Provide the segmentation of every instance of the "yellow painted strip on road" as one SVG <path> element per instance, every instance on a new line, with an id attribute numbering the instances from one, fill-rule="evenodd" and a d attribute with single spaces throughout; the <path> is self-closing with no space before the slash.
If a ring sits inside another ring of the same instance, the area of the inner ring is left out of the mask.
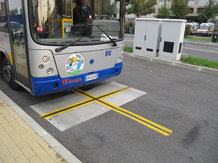
<path id="1" fill-rule="evenodd" d="M 45 117 L 45 119 L 47 119 L 60 114 L 64 113 L 68 111 L 70 111 L 83 106 L 90 104 L 97 101 L 94 101 L 96 100 L 92 101 L 91 101 L 80 105 L 67 110 L 60 112 L 56 114 L 54 114 L 50 116 Z"/>
<path id="2" fill-rule="evenodd" d="M 156 123 L 141 116 L 129 111 L 118 106 L 112 104 L 106 101 L 102 100 L 99 100 L 105 102 L 103 103 L 107 103 L 107 104 L 112 106 L 120 110 L 136 117 L 140 119 L 153 125 L 154 126 L 155 126 L 163 130 L 164 130 L 169 133 L 172 133 L 173 131 L 163 126 Z"/>
<path id="3" fill-rule="evenodd" d="M 114 108 L 109 106 L 105 104 L 100 102 L 101 101 L 95 101 L 98 103 L 105 106 L 105 107 L 109 108 L 114 111 L 123 115 L 129 118 L 134 120 L 139 123 L 145 125 L 145 126 L 150 128 L 157 132 L 158 132 L 165 136 L 169 136 L 170 134 L 159 129 L 154 127 L 154 126 L 148 124 L 136 118 L 131 116 L 116 109 L 114 109 Z"/>
<path id="4" fill-rule="evenodd" d="M 73 91 L 79 94 L 88 98 L 87 100 L 82 101 L 78 103 L 76 103 L 72 105 L 67 106 L 53 111 L 46 113 L 40 116 L 40 117 L 44 117 L 46 119 L 50 118 L 63 113 L 68 111 L 73 110 L 82 106 L 95 102 L 95 100 L 91 101 L 90 100 L 94 99 L 95 98 L 97 98 L 91 94 L 88 93 L 79 89 L 76 89 L 74 90 Z M 67 109 L 67 108 L 71 108 L 72 109 Z M 85 95 L 87 94 L 90 96 Z M 118 90 L 119 89 L 115 90 L 118 91 Z M 91 102 L 88 102 L 89 100 Z M 123 89 L 126 87 L 122 88 Z M 82 92 L 84 93 L 79 93 Z M 112 92 L 114 92 L 113 90 Z M 121 90 L 120 92 L 122 92 Z M 90 98 L 91 96 L 92 98 Z M 80 91 L 77 91 L 78 90 Z M 74 107 L 75 106 L 77 107 Z"/>
<path id="5" fill-rule="evenodd" d="M 140 123 L 143 124 L 148 127 L 151 128 L 156 131 L 163 134 L 164 135 L 166 136 L 170 136 L 168 135 L 173 132 L 173 131 L 165 127 L 160 125 L 145 118 L 134 113 L 124 109 L 118 106 L 112 104 L 106 101 L 102 100 L 101 99 L 100 97 L 99 101 L 98 100 L 95 102 L 98 102 L 101 104 L 113 110 L 115 110 L 111 108 L 114 107 L 122 111 L 121 113 L 127 115 L 127 117 L 128 117 L 135 120 Z M 77 89 L 83 93 L 77 92 L 87 97 L 92 96 L 90 97 L 97 98 L 91 94 L 88 93 L 79 89 Z M 102 104 L 101 102 L 101 101 L 105 103 L 109 105 Z M 135 117 L 129 116 L 131 115 L 136 116 Z M 167 135 L 165 134 L 162 133 L 164 133 L 168 132 Z M 120 113 L 121 112 L 117 110 L 116 111 Z M 124 112 L 128 113 L 128 114 L 122 113 Z M 112 106 L 113 107 L 109 107 L 108 105 Z M 139 119 L 134 118 L 136 117 L 139 118 Z M 143 123 L 147 122 L 146 124 L 146 125 Z M 151 125 L 147 124 L 148 123 L 152 124 Z M 143 122 L 144 120 L 146 122 Z M 101 96 L 97 96 L 99 97 Z M 128 115 L 129 113 L 130 115 Z M 139 120 L 140 118 L 141 120 Z M 143 121 L 141 121 L 142 119 Z M 167 131 L 165 132 L 164 132 L 164 131 Z M 155 128 L 156 127 L 158 128 Z M 163 130 L 165 130 L 163 131 L 162 130 Z"/>
<path id="6" fill-rule="evenodd" d="M 91 94 L 80 89 L 74 89 L 73 91 L 80 94 L 81 95 L 86 96 L 84 97 L 91 98 L 89 97 L 93 98 L 97 98 L 95 96 Z M 78 91 L 77 92 L 77 90 L 78 90 Z M 79 93 L 79 91 L 80 91 L 80 92 Z M 83 93 L 80 93 L 81 92 Z"/>
<path id="7" fill-rule="evenodd" d="M 93 95 L 82 90 L 78 89 L 72 90 L 75 92 L 88 98 L 88 99 L 78 103 L 62 108 L 56 110 L 42 115 L 40 116 L 43 117 L 46 119 L 50 118 L 57 115 L 61 114 L 68 111 L 73 110 L 82 106 L 90 104 L 94 102 L 96 102 L 110 109 L 127 117 L 154 130 L 155 131 L 160 133 L 166 136 L 169 136 L 173 131 L 163 126 L 149 120 L 141 116 L 129 111 L 122 108 L 118 106 L 112 104 L 102 99 L 108 97 L 112 95 L 117 94 L 126 90 L 131 89 L 131 87 L 128 88 L 128 86 L 126 87 L 120 88 L 115 90 L 96 97 L 96 96 Z"/>
<path id="8" fill-rule="evenodd" d="M 68 111 L 73 110 L 79 107 L 83 106 L 87 104 L 93 103 L 95 101 L 90 101 L 90 99 L 89 99 L 76 103 L 72 105 L 67 106 L 53 111 L 46 113 L 41 115 L 40 117 L 45 117 L 45 119 L 47 119 L 54 116 L 61 114 Z M 72 108 L 71 109 L 67 109 L 68 108 Z M 68 110 L 63 111 L 65 110 L 64 109 L 66 109 Z M 85 104 L 82 104 L 83 103 Z M 79 106 L 76 106 L 77 105 Z M 75 106 L 77 107 L 74 107 Z M 49 115 L 51 116 L 48 116 Z"/>
<path id="9" fill-rule="evenodd" d="M 47 119 L 55 116 L 69 111 L 72 110 L 73 110 L 80 107 L 90 104 L 97 101 L 94 101 L 96 100 L 92 101 L 91 101 L 80 105 L 67 110 L 65 110 L 61 112 L 55 114 L 45 117 L 45 119 Z"/>
<path id="10" fill-rule="evenodd" d="M 131 89 L 131 87 L 127 86 L 123 87 L 112 91 L 110 92 L 108 92 L 104 94 L 97 96 L 95 96 L 89 93 L 82 90 L 81 89 L 75 89 L 75 92 L 79 93 L 81 95 L 86 96 L 84 97 L 88 97 L 91 98 L 89 97 L 102 99 L 108 97 L 109 97 L 116 94 L 123 92 L 129 89 Z M 78 92 L 79 91 L 81 91 L 80 92 L 79 92 Z M 81 92 L 82 92 L 83 93 L 80 93 Z M 122 90 L 123 89 L 125 90 Z M 103 97 L 104 96 L 106 97 Z M 78 91 L 76 91 L 77 90 Z"/>

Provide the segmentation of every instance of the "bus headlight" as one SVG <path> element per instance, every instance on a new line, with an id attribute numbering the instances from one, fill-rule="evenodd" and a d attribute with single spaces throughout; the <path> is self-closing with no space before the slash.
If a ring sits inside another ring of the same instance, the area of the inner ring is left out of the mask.
<path id="1" fill-rule="evenodd" d="M 47 72 L 50 76 L 54 71 L 53 68 L 48 68 L 47 71 Z"/>
<path id="2" fill-rule="evenodd" d="M 43 62 L 46 63 L 50 61 L 50 57 L 48 56 L 43 56 L 42 59 Z"/>
<path id="3" fill-rule="evenodd" d="M 33 50 L 28 50 L 29 58 L 29 65 L 31 65 L 30 68 L 30 72 L 33 77 L 45 77 L 58 75 L 57 68 L 53 55 L 51 51 L 52 50 L 39 50 L 35 49 Z"/>
<path id="4" fill-rule="evenodd" d="M 42 65 L 41 63 L 39 66 L 39 69 L 43 69 L 44 67 L 43 63 Z"/>

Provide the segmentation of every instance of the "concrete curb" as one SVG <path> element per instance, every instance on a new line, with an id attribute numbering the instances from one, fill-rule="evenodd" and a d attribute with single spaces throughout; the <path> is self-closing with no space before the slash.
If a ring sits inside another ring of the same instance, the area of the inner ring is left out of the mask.
<path id="1" fill-rule="evenodd" d="M 161 58 L 149 56 L 144 55 L 140 54 L 124 52 L 123 54 L 129 56 L 136 58 L 137 58 L 148 61 L 159 63 L 165 64 L 167 65 L 179 67 L 187 69 L 191 69 L 196 71 L 203 72 L 215 75 L 218 75 L 218 70 L 210 68 L 199 66 L 197 66 L 189 64 L 182 63 L 179 61 L 174 61 Z"/>
<path id="2" fill-rule="evenodd" d="M 81 163 L 81 161 L 79 160 L 69 151 L 61 144 L 52 136 L 46 131 L 36 122 L 27 114 L 13 101 L 5 94 L 1 91 L 0 92 L 0 97 L 16 112 L 31 128 L 43 139 L 59 154 L 68 162 L 71 163 Z"/>

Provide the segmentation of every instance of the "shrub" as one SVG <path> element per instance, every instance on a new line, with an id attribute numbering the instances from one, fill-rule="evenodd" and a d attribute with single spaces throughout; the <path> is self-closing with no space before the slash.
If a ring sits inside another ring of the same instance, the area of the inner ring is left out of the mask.
<path id="1" fill-rule="evenodd" d="M 191 33 L 191 26 L 190 25 L 186 25 L 185 32 L 185 36 L 192 34 Z"/>

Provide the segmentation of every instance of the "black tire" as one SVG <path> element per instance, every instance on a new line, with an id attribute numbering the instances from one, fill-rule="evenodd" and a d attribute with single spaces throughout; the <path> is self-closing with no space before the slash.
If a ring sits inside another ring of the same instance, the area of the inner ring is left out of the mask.
<path id="1" fill-rule="evenodd" d="M 16 84 L 15 79 L 14 72 L 11 67 L 6 57 L 3 59 L 2 66 L 2 75 L 4 79 L 12 89 L 17 90 L 19 89 L 19 85 Z"/>

